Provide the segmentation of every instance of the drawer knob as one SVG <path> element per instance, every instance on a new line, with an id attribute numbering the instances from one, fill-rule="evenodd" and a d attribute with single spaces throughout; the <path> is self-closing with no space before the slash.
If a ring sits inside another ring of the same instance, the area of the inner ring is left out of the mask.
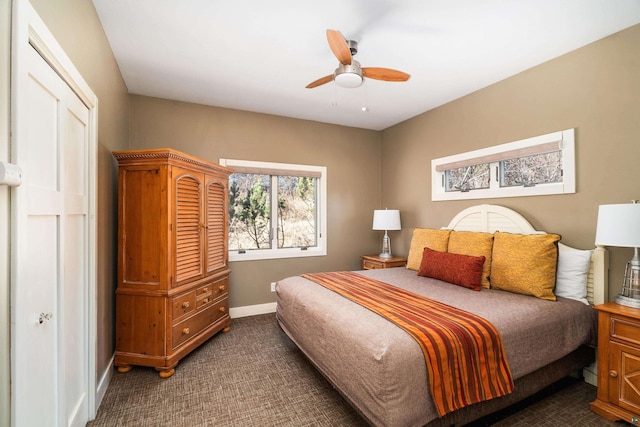
<path id="1" fill-rule="evenodd" d="M 615 378 L 619 375 L 618 374 L 615 370 L 611 370 L 609 373 L 610 377 Z"/>
<path id="2" fill-rule="evenodd" d="M 187 301 L 186 301 L 182 303 L 182 307 L 185 309 L 189 308 L 190 307 L 190 303 Z"/>
<path id="3" fill-rule="evenodd" d="M 639 420 L 637 416 L 632 416 L 631 421 L 632 424 L 638 424 Z"/>
<path id="4" fill-rule="evenodd" d="M 222 306 L 224 307 L 219 307 L 219 311 L 221 312 L 225 312 L 226 311 L 226 307 Z"/>
<path id="5" fill-rule="evenodd" d="M 205 304 L 209 302 L 209 298 L 205 298 L 203 301 L 204 305 Z"/>
<path id="6" fill-rule="evenodd" d="M 219 289 L 221 292 L 225 290 L 225 286 L 224 285 L 221 285 L 220 284 Z"/>
<path id="7" fill-rule="evenodd" d="M 188 335 L 190 332 L 189 328 L 184 328 L 182 331 L 183 335 Z"/>

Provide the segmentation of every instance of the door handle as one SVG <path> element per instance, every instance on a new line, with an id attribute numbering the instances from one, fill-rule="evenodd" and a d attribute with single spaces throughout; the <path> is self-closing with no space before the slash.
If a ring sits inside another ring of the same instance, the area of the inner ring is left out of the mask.
<path id="1" fill-rule="evenodd" d="M 45 323 L 43 322 L 46 321 L 50 320 L 53 316 L 53 314 L 51 313 L 40 313 L 38 323 L 39 321 L 39 324 Z"/>

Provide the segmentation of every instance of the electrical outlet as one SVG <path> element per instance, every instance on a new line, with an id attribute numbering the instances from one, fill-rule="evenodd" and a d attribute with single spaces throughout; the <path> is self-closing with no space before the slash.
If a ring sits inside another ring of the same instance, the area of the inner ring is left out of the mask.
<path id="1" fill-rule="evenodd" d="M 275 292 L 276 288 L 276 282 L 271 282 L 271 292 Z"/>

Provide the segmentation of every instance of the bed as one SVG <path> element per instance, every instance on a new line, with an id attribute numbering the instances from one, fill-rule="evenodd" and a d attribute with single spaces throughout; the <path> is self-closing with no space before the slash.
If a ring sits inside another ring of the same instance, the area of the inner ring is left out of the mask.
<path id="1" fill-rule="evenodd" d="M 425 357 L 418 342 L 404 330 L 372 311 L 307 278 L 300 276 L 289 277 L 276 283 L 277 303 L 277 320 L 282 329 L 323 375 L 371 425 L 394 427 L 463 425 L 515 403 L 566 376 L 584 370 L 586 379 L 593 384 L 597 317 L 590 305 L 604 302 L 607 294 L 608 255 L 604 248 L 595 248 L 587 252 L 556 243 L 556 261 L 566 267 L 574 255 L 587 256 L 586 267 L 582 267 L 585 285 L 583 298 L 557 296 L 556 301 L 508 290 L 482 288 L 479 292 L 430 277 L 418 276 L 415 265 L 416 247 L 422 244 L 415 230 L 408 267 L 361 271 L 357 274 L 443 303 L 454 308 L 474 313 L 494 325 L 500 335 L 513 381 L 513 390 L 503 396 L 472 404 L 444 414 L 437 411 L 431 391 Z M 549 238 L 553 235 L 536 230 L 518 213 L 504 207 L 484 204 L 460 211 L 443 230 L 461 237 L 492 236 L 496 284 L 498 280 L 499 238 Z M 561 270 L 558 264 L 557 279 L 559 285 Z M 560 285 L 553 288 L 560 293 Z"/>

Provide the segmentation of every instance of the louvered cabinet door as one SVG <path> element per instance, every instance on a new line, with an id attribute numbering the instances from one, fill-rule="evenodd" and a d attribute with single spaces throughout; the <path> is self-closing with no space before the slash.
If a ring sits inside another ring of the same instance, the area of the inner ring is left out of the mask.
<path id="1" fill-rule="evenodd" d="M 175 231 L 175 275 L 172 283 L 173 287 L 195 280 L 204 276 L 204 241 L 203 194 L 204 190 L 203 175 L 178 168 L 173 168 L 173 173 L 175 196 L 175 219 L 174 223 Z"/>
<path id="2" fill-rule="evenodd" d="M 227 199 L 226 192 L 227 182 L 217 177 L 205 176 L 206 182 L 205 215 L 206 253 L 205 257 L 206 265 L 206 274 L 209 275 L 226 268 L 227 264 Z"/>

